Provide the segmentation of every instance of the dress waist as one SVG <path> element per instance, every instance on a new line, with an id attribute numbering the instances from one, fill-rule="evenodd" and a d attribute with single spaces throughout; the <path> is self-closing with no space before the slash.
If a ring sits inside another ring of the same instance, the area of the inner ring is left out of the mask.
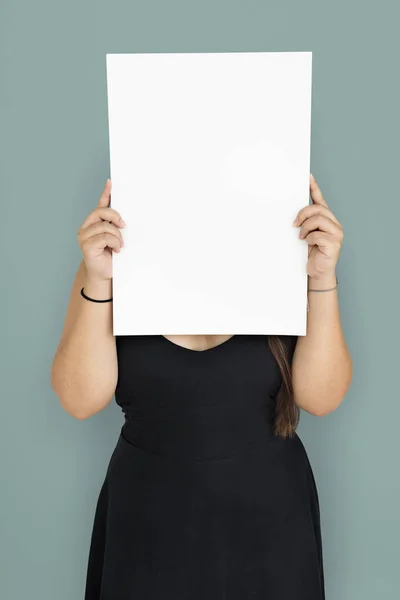
<path id="1" fill-rule="evenodd" d="M 207 410 L 207 414 L 195 413 L 174 413 L 167 415 L 143 415 L 137 416 L 126 414 L 126 420 L 121 431 L 125 441 L 148 452 L 185 459 L 201 459 L 224 458 L 240 454 L 246 451 L 262 445 L 273 435 L 273 426 L 272 419 L 263 414 L 237 414 L 227 411 L 222 414 L 210 414 Z"/>

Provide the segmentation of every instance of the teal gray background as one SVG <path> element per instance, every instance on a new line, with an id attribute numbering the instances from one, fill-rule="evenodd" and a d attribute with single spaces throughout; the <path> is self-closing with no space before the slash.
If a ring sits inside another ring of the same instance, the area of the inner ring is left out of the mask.
<path id="1" fill-rule="evenodd" d="M 398 8 L 394 2 L 251 1 L 182 0 L 130 2 L 27 0 L 0 1 L 1 200 L 2 218 L 1 368 L 0 461 L 0 597 L 6 600 L 69 600 L 82 598 L 90 536 L 97 497 L 123 418 L 115 403 L 87 421 L 77 421 L 64 412 L 50 386 L 50 366 L 59 340 L 73 278 L 80 260 L 76 229 L 96 204 L 109 172 L 105 53 L 135 52 L 313 51 L 312 151 L 311 168 L 331 208 L 344 226 L 345 240 L 338 266 L 339 296 L 343 326 L 354 363 L 353 386 L 336 412 L 320 419 L 302 411 L 299 432 L 308 452 L 319 490 L 323 533 L 327 600 L 391 600 L 399 593 L 400 521 L 399 422 L 400 418 L 399 377 L 399 146 Z"/>

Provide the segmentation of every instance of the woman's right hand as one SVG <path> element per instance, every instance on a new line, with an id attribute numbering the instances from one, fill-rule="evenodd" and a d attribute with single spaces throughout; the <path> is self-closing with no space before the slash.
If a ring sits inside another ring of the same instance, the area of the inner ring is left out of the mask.
<path id="1" fill-rule="evenodd" d="M 110 207 L 111 191 L 111 182 L 108 178 L 99 200 L 97 207 L 91 212 L 78 230 L 78 242 L 82 252 L 87 272 L 87 277 L 92 281 L 101 282 L 112 280 L 112 251 L 119 252 L 124 245 L 121 231 L 118 229 L 126 226 L 118 212 Z"/>

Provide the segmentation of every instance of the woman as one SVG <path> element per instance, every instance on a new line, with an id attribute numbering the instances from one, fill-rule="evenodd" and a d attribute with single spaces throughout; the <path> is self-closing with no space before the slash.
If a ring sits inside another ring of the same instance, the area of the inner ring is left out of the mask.
<path id="1" fill-rule="evenodd" d="M 314 415 L 323 416 L 337 408 L 349 388 L 353 368 L 340 323 L 335 270 L 343 238 L 343 228 L 328 207 L 314 178 L 310 176 L 311 203 L 299 211 L 296 222 L 300 237 L 308 243 L 309 306 L 307 336 L 209 335 L 112 336 L 112 252 L 119 252 L 123 244 L 122 230 L 125 224 L 118 213 L 110 207 L 111 183 L 108 179 L 98 205 L 80 227 L 78 237 L 83 256 L 73 287 L 61 339 L 52 367 L 52 386 L 65 410 L 78 419 L 85 419 L 103 409 L 114 397 L 125 413 L 125 422 L 110 461 L 97 504 L 88 563 L 85 600 L 321 600 L 325 598 L 318 493 L 305 448 L 296 432 L 300 408 Z"/>

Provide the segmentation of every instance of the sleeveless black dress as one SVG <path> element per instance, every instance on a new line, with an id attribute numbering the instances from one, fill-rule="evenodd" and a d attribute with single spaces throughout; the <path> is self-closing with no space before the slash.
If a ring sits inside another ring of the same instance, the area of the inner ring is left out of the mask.
<path id="1" fill-rule="evenodd" d="M 125 415 L 125 421 L 111 458 L 96 508 L 87 569 L 85 600 L 321 600 L 325 599 L 319 506 L 316 484 L 306 451 L 298 435 L 286 440 L 272 435 L 272 419 L 275 397 L 281 383 L 279 368 L 269 348 L 267 336 L 235 335 L 216 347 L 203 351 L 186 349 L 161 336 L 116 336 L 119 372 L 115 398 Z M 282 336 L 292 358 L 296 336 Z"/>

